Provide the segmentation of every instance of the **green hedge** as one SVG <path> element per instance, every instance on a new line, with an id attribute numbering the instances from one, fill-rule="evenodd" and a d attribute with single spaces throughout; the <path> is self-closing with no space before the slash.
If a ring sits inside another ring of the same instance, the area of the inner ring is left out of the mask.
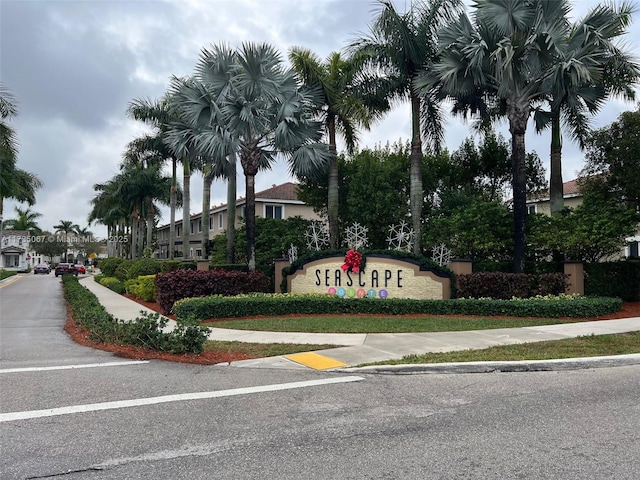
<path id="1" fill-rule="evenodd" d="M 184 322 L 180 322 L 172 332 L 166 333 L 162 330 L 168 323 L 167 319 L 157 314 L 144 314 L 130 322 L 124 322 L 116 319 L 104 309 L 94 294 L 81 285 L 75 276 L 64 275 L 62 279 L 64 287 L 64 296 L 71 308 L 74 319 L 84 328 L 89 331 L 89 338 L 97 342 L 124 345 L 130 345 L 177 354 L 190 353 L 202 353 L 209 329 Z"/>
<path id="2" fill-rule="evenodd" d="M 0 280 L 5 280 L 3 279 L 8 278 L 17 274 L 19 272 L 15 271 L 0 270 Z"/>
<path id="3" fill-rule="evenodd" d="M 113 277 L 103 277 L 99 283 L 104 286 L 119 294 L 123 294 L 126 291 L 124 283 L 117 278 Z"/>
<path id="4" fill-rule="evenodd" d="M 585 276 L 585 294 L 590 295 L 594 295 L 618 297 L 625 301 L 640 301 L 640 261 L 636 260 L 628 260 L 617 262 L 608 262 L 585 264 L 584 268 Z"/>
<path id="5" fill-rule="evenodd" d="M 260 315 L 275 316 L 298 314 L 376 314 L 392 315 L 423 314 L 445 315 L 449 314 L 556 318 L 561 317 L 587 318 L 619 311 L 623 303 L 617 298 L 593 297 L 569 297 L 502 300 L 472 299 L 432 300 L 362 298 L 364 299 L 348 299 L 321 294 L 252 294 L 231 297 L 215 296 L 179 300 L 174 305 L 173 309 L 178 319 L 203 320 L 211 318 L 231 318 Z"/>

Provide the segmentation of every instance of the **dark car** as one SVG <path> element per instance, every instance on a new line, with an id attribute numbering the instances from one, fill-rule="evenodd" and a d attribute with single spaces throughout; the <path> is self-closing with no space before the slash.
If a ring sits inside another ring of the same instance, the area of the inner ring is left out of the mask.
<path id="1" fill-rule="evenodd" d="M 57 277 L 61 275 L 68 274 L 72 274 L 76 276 L 78 275 L 78 271 L 73 264 L 67 263 L 61 263 L 56 266 L 55 271 L 55 276 Z"/>
<path id="2" fill-rule="evenodd" d="M 49 274 L 51 270 L 48 264 L 39 264 L 35 266 L 33 270 L 34 274 L 42 273 L 45 274 Z"/>

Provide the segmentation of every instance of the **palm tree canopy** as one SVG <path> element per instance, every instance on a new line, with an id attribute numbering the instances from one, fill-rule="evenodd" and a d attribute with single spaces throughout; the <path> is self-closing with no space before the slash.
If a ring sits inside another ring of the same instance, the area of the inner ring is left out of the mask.
<path id="1" fill-rule="evenodd" d="M 39 233 L 42 231 L 36 222 L 38 218 L 42 217 L 42 214 L 32 211 L 28 208 L 21 208 L 17 206 L 15 207 L 16 219 L 9 219 L 4 221 L 4 227 L 13 230 L 18 230 L 29 231 Z"/>

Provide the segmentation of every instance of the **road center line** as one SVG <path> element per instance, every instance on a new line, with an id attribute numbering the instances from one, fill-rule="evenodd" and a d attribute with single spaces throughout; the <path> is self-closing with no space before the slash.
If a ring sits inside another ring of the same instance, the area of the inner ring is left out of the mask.
<path id="1" fill-rule="evenodd" d="M 149 363 L 149 361 L 141 360 L 143 361 L 131 361 L 111 362 L 87 364 L 64 365 L 45 367 L 30 367 L 7 369 L 0 369 L 0 374 L 11 373 L 38 372 L 43 371 L 63 370 L 72 369 L 92 368 L 103 367 L 121 366 L 141 364 Z"/>
<path id="2" fill-rule="evenodd" d="M 216 398 L 293 389 L 324 385 L 354 382 L 365 379 L 355 375 L 342 377 L 314 380 L 250 387 L 246 387 L 219 391 L 199 392 L 117 401 L 62 407 L 50 409 L 19 412 L 12 412 L 0 414 L 0 423 L 5 422 L 63 415 L 122 408 L 150 405 L 173 402 Z"/>

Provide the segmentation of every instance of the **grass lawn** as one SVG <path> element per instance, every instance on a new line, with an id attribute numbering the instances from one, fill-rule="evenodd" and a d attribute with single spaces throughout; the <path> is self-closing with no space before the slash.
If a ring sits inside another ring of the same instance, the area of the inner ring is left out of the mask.
<path id="1" fill-rule="evenodd" d="M 443 353 L 430 353 L 422 355 L 410 355 L 398 360 L 391 360 L 375 364 L 412 364 L 458 362 L 537 360 L 571 358 L 616 355 L 640 353 L 640 331 L 619 334 L 585 336 L 571 339 L 499 346 L 478 350 L 466 350 Z"/>
<path id="2" fill-rule="evenodd" d="M 396 333 L 461 331 L 521 327 L 580 322 L 580 319 L 534 318 L 521 318 L 517 317 L 503 318 L 488 317 L 468 318 L 463 318 L 443 316 L 418 316 L 414 317 L 388 316 L 344 316 L 272 317 L 253 319 L 228 320 L 202 324 L 209 327 L 245 330 L 286 332 L 333 333 Z"/>

